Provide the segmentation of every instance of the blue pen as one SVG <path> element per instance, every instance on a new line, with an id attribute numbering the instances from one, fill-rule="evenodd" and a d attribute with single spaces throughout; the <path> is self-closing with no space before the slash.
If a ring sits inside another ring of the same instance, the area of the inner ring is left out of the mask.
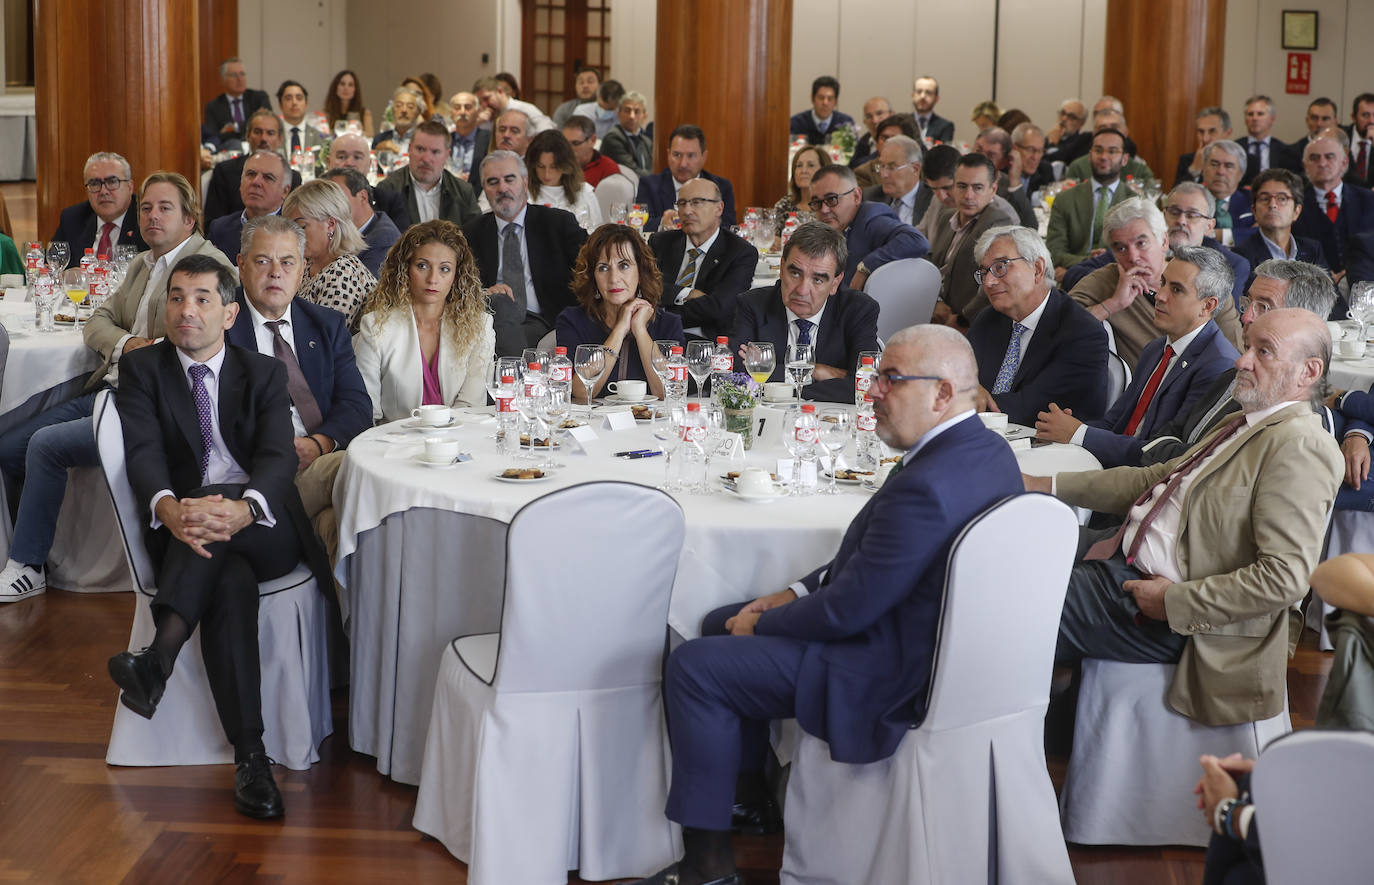
<path id="1" fill-rule="evenodd" d="M 657 450 L 651 449 L 644 449 L 642 450 L 631 450 L 614 453 L 614 457 L 627 457 L 640 455 Z"/>
<path id="2" fill-rule="evenodd" d="M 655 450 L 653 451 L 637 452 L 626 456 L 627 460 L 655 457 L 664 454 L 660 451 Z"/>

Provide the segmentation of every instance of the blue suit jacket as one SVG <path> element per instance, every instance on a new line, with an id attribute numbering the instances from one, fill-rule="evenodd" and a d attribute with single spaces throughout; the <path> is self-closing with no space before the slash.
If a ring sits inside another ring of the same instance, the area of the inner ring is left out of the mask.
<path id="1" fill-rule="evenodd" d="M 1215 321 L 1209 319 L 1195 338 L 1177 359 L 1157 390 L 1144 415 L 1135 435 L 1125 435 L 1125 430 L 1151 376 L 1159 364 L 1167 339 L 1163 336 L 1152 341 L 1143 349 L 1130 384 L 1103 418 L 1089 423 L 1082 445 L 1099 460 L 1104 468 L 1120 466 L 1140 466 L 1142 448 L 1159 429 L 1179 415 L 1186 415 L 1193 405 L 1208 389 L 1214 380 L 1232 366 L 1240 353 L 1221 333 Z"/>
<path id="2" fill-rule="evenodd" d="M 646 204 L 649 217 L 644 229 L 651 232 L 657 230 L 664 212 L 673 208 L 676 196 L 671 170 L 665 169 L 658 173 L 641 177 L 634 202 Z M 729 180 L 712 174 L 703 169 L 699 177 L 712 181 L 720 190 L 723 202 L 722 229 L 738 224 L 732 183 Z"/>
<path id="3" fill-rule="evenodd" d="M 936 646 L 948 555 L 957 534 L 974 516 L 1006 497 L 1024 491 L 1017 462 L 1006 442 L 972 415 L 933 438 L 868 501 L 849 526 L 832 562 L 802 579 L 810 594 L 764 613 L 755 624 L 756 634 L 784 636 L 807 641 L 796 683 L 796 717 L 802 729 L 828 742 L 833 760 L 864 764 L 890 756 L 908 729 L 923 721 Z"/>
<path id="4" fill-rule="evenodd" d="M 1335 224 L 1331 222 L 1322 206 L 1318 205 L 1314 188 L 1310 184 L 1305 188 L 1303 210 L 1293 225 L 1293 233 L 1319 242 L 1332 270 L 1338 272 L 1346 269 L 1345 258 L 1348 241 L 1357 234 L 1374 229 L 1374 192 L 1347 182 L 1341 188 L 1341 206 Z"/>
<path id="5" fill-rule="evenodd" d="M 322 424 L 314 431 L 334 439 L 342 449 L 359 433 L 372 425 L 373 407 L 355 360 L 345 316 L 337 311 L 295 297 L 291 304 L 292 329 L 297 361 L 323 416 Z M 244 304 L 235 323 L 225 332 L 228 342 L 248 350 L 259 351 L 251 317 Z M 239 300 L 246 298 L 240 289 Z"/>
<path id="6" fill-rule="evenodd" d="M 1081 420 L 1090 421 L 1106 412 L 1108 339 L 1102 323 L 1058 289 L 1050 289 L 1047 304 L 1029 344 L 1022 354 L 1017 373 L 1009 390 L 992 398 L 1013 423 L 1034 426 L 1037 415 L 1052 402 L 1069 409 Z M 979 367 L 979 383 L 989 391 L 993 389 L 1011 337 L 1011 319 L 997 310 L 990 309 L 979 312 L 966 335 Z"/>
<path id="7" fill-rule="evenodd" d="M 807 109 L 791 116 L 789 123 L 789 132 L 791 136 L 802 135 L 806 136 L 808 144 L 825 144 L 830 133 L 840 126 L 853 125 L 854 121 L 852 117 L 839 111 L 833 111 L 826 133 L 821 132 L 812 117 L 812 109 Z"/>
<path id="8" fill-rule="evenodd" d="M 1245 189 L 1239 189 L 1229 198 L 1227 210 L 1232 219 L 1233 243 L 1239 243 L 1250 237 L 1257 230 L 1249 191 Z"/>
<path id="9" fill-rule="evenodd" d="M 241 236 L 243 225 L 242 210 L 216 218 L 207 225 L 206 238 L 227 257 L 235 265 L 241 250 Z"/>
<path id="10" fill-rule="evenodd" d="M 862 202 L 851 225 L 845 234 L 848 250 L 848 257 L 841 285 L 847 288 L 861 262 L 870 273 L 888 262 L 901 259 L 925 257 L 931 249 L 925 236 L 913 226 L 903 223 L 891 207 L 881 202 Z"/>

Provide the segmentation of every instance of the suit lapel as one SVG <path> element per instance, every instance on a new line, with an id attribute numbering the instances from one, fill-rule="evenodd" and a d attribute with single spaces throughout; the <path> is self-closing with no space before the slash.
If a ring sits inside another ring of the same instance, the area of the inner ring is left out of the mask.
<path id="1" fill-rule="evenodd" d="M 197 407 L 191 394 L 189 377 L 183 371 L 174 346 L 166 341 L 162 358 L 163 385 L 167 403 L 173 419 L 195 455 L 198 463 L 205 451 L 201 438 Z"/>
<path id="2" fill-rule="evenodd" d="M 1058 330 L 1061 312 L 1060 305 L 1055 297 L 1056 290 L 1052 288 L 1047 296 L 1047 303 L 1029 343 L 1021 356 L 1017 372 L 1013 380 L 1013 386 L 1018 385 L 1032 368 L 1034 373 L 1039 373 L 1042 354 L 1048 354 L 1049 342 Z M 1011 332 L 1009 328 L 1007 340 L 1009 344 Z"/>
<path id="3" fill-rule="evenodd" d="M 1157 404 L 1163 394 L 1182 379 L 1189 375 L 1188 366 L 1198 359 L 1200 354 L 1211 342 L 1218 329 L 1210 320 L 1180 356 L 1177 363 L 1166 375 L 1162 381 L 1154 399 Z"/>
<path id="4" fill-rule="evenodd" d="M 245 383 L 245 376 L 239 355 L 233 347 L 226 345 L 226 355 L 221 367 L 221 376 L 219 380 L 218 402 L 219 424 L 222 436 L 231 456 L 241 465 L 247 462 L 238 444 L 239 434 L 230 431 L 240 425 L 243 410 L 241 408 Z"/>

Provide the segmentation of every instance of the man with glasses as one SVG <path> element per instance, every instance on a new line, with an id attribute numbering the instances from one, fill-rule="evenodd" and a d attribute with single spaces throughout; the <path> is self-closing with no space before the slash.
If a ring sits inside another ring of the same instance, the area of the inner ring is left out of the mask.
<path id="1" fill-rule="evenodd" d="M 468 181 L 472 170 L 480 167 L 481 161 L 490 148 L 492 132 L 479 126 L 479 103 L 475 95 L 469 92 L 457 92 L 450 98 L 450 110 L 452 123 L 449 170 L 462 181 Z"/>
<path id="2" fill-rule="evenodd" d="M 1043 131 L 1032 122 L 1027 121 L 1017 125 L 1011 132 L 1012 157 L 1007 169 L 1008 180 L 1011 190 L 1016 191 L 1024 187 L 1024 193 L 1029 196 L 1055 180 L 1051 164 L 1045 159 L 1046 149 L 1046 139 Z"/>
<path id="3" fill-rule="evenodd" d="M 1053 202 L 1047 229 L 1046 242 L 1052 257 L 1056 280 L 1062 280 L 1066 269 L 1105 249 L 1105 218 L 1110 209 L 1131 196 L 1131 191 L 1122 180 L 1122 170 L 1128 157 L 1125 134 L 1115 129 L 1103 129 L 1094 133 L 1089 154 L 1092 166 L 1092 183 L 1081 183 L 1060 193 Z"/>
<path id="4" fill-rule="evenodd" d="M 863 106 L 863 120 L 866 131 L 862 134 L 855 146 L 854 152 L 848 164 L 851 168 L 855 168 L 873 159 L 877 153 L 878 147 L 875 142 L 878 125 L 893 114 L 890 102 L 884 97 L 876 96 L 869 99 Z"/>
<path id="5" fill-rule="evenodd" d="M 942 211 L 934 227 L 929 258 L 941 271 L 942 285 L 933 320 L 966 329 L 980 311 L 989 304 L 975 276 L 974 247 L 984 232 L 993 227 L 1016 223 L 1017 219 L 1006 216 L 991 205 L 998 192 L 997 176 L 990 159 L 982 154 L 972 153 L 960 158 L 954 171 L 954 207 Z"/>
<path id="6" fill-rule="evenodd" d="M 695 335 L 712 341 L 732 330 L 739 296 L 750 288 L 758 258 L 758 250 L 743 238 L 721 231 L 723 204 L 719 190 L 712 181 L 694 178 L 682 187 L 675 205 L 681 230 L 661 230 L 650 236 L 649 244 L 664 278 L 663 308 L 680 314 L 684 328 L 701 330 Z"/>
<path id="7" fill-rule="evenodd" d="M 592 119 L 581 115 L 573 115 L 563 124 L 562 133 L 573 149 L 574 155 L 583 172 L 584 180 L 594 188 L 607 176 L 621 173 L 620 165 L 595 148 L 596 138 L 595 125 Z"/>
<path id="8" fill-rule="evenodd" d="M 723 224 L 730 226 L 737 224 L 733 187 L 729 180 L 706 171 L 707 152 L 704 132 L 697 126 L 685 124 L 674 129 L 670 137 L 667 169 L 653 175 L 646 175 L 640 179 L 635 202 L 647 205 L 649 218 L 644 230 L 653 231 L 664 225 L 671 226 L 676 223 L 676 211 L 673 207 L 678 199 L 678 193 L 687 182 L 697 178 L 702 178 L 713 182 L 719 189 L 723 202 Z"/>
<path id="9" fill-rule="evenodd" d="M 410 88 L 402 86 L 394 90 L 391 103 L 393 120 L 392 128 L 379 131 L 373 138 L 372 148 L 376 153 L 388 152 L 399 155 L 407 151 L 420 114 L 420 97 Z"/>
<path id="10" fill-rule="evenodd" d="M 1319 241 L 1293 234 L 1293 225 L 1302 212 L 1303 182 L 1297 175 L 1283 168 L 1270 168 L 1256 175 L 1250 186 L 1256 221 L 1257 233 L 1238 244 L 1234 251 L 1255 267 L 1270 259 L 1295 260 L 1326 267 L 1327 261 Z M 1254 277 L 1245 280 L 1247 291 Z"/>
<path id="11" fill-rule="evenodd" d="M 136 212 L 130 212 L 133 195 L 131 168 L 127 160 L 117 153 L 97 152 L 89 157 L 84 166 L 83 176 L 88 197 L 86 201 L 66 207 L 61 211 L 57 228 L 50 240 L 69 243 L 71 262 L 74 266 L 87 248 L 94 248 L 96 252 L 114 258 L 114 245 L 133 245 L 141 252 L 148 248 L 138 229 Z"/>
<path id="12" fill-rule="evenodd" d="M 1090 145 L 1090 140 L 1082 130 L 1087 118 L 1086 108 L 1080 99 L 1067 99 L 1061 103 L 1057 113 L 1057 124 L 1046 134 L 1047 154 L 1050 159 L 1067 164 L 1086 153 Z"/>
<path id="13" fill-rule="evenodd" d="M 983 155 L 990 160 L 997 173 L 997 193 L 1013 206 L 1019 223 L 1036 230 L 1038 225 L 1026 190 L 1012 187 L 1007 171 L 1016 160 L 1011 139 L 1006 130 L 993 126 L 980 132 L 973 145 L 973 152 Z"/>
<path id="14" fill-rule="evenodd" d="M 247 124 L 247 141 L 249 148 L 245 155 L 224 161 L 215 166 L 205 193 L 204 222 L 207 232 L 212 222 L 222 217 L 239 213 L 244 209 L 241 182 L 247 161 L 254 152 L 265 150 L 283 154 L 283 124 L 280 118 L 266 108 L 253 113 Z M 290 173 L 289 189 L 297 188 L 303 183 L 298 171 L 288 169 Z"/>
<path id="15" fill-rule="evenodd" d="M 1119 108 L 1119 103 L 1112 99 L 1116 106 L 1103 103 L 1109 100 L 1104 97 L 1093 112 L 1093 134 L 1106 129 L 1114 129 L 1120 132 L 1125 140 L 1124 151 L 1128 155 L 1121 172 L 1123 178 L 1129 177 L 1141 186 L 1158 178 L 1149 166 L 1137 154 L 1137 147 L 1130 137 L 1130 130 L 1123 113 Z M 1081 182 L 1092 179 L 1094 168 L 1090 148 L 1092 141 L 1090 136 L 1081 154 L 1064 168 L 1063 179 Z"/>
<path id="16" fill-rule="evenodd" d="M 865 199 L 878 199 L 881 192 L 881 181 L 877 170 L 878 154 L 888 139 L 900 135 L 910 138 L 921 143 L 924 149 L 924 141 L 920 138 L 919 129 L 912 114 L 903 113 L 890 115 L 877 124 L 873 151 L 868 160 L 856 165 L 850 163 L 860 187 L 865 189 Z"/>
<path id="17" fill-rule="evenodd" d="M 815 173 L 812 180 L 809 207 L 819 221 L 843 235 L 848 249 L 848 260 L 843 266 L 841 284 L 848 288 L 862 290 L 870 274 L 886 263 L 900 259 L 925 257 L 929 250 L 929 244 L 924 235 L 908 224 L 904 224 L 889 206 L 873 202 L 863 203 L 853 170 L 835 163 L 823 167 Z"/>
<path id="18" fill-rule="evenodd" d="M 880 184 L 863 192 L 863 200 L 885 202 L 895 211 L 902 222 L 914 226 L 921 220 L 931 201 L 930 189 L 919 187 L 925 154 L 924 146 L 915 139 L 900 135 L 888 138 L 878 153 L 877 160 L 873 167 L 878 173 Z"/>

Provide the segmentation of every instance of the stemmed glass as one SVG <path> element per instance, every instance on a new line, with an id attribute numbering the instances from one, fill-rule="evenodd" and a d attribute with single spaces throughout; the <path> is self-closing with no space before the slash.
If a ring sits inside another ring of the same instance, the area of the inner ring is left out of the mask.
<path id="1" fill-rule="evenodd" d="M 47 262 L 54 276 L 60 276 L 68 266 L 70 259 L 70 248 L 68 243 L 61 241 L 52 241 L 48 244 L 47 253 Z"/>
<path id="2" fill-rule="evenodd" d="M 708 495 L 715 494 L 711 464 L 713 458 L 726 436 L 724 412 L 719 403 L 705 402 L 701 406 L 700 413 L 705 431 L 702 442 L 704 452 L 702 481 L 699 489 L 700 493 Z"/>
<path id="3" fill-rule="evenodd" d="M 796 398 L 800 403 L 802 387 L 810 383 L 814 371 L 815 359 L 814 346 L 809 344 L 794 344 L 789 346 L 786 367 L 789 378 L 796 388 Z"/>
<path id="4" fill-rule="evenodd" d="M 522 358 L 523 365 L 527 368 L 533 364 L 537 363 L 541 366 L 543 371 L 547 372 L 549 368 L 550 358 L 550 353 L 536 348 L 525 348 L 522 352 Z"/>
<path id="5" fill-rule="evenodd" d="M 494 403 L 502 386 L 502 378 L 506 376 L 512 377 L 518 386 L 522 380 L 525 366 L 521 358 L 505 356 L 495 356 L 492 361 L 486 387 L 487 391 Z"/>
<path id="6" fill-rule="evenodd" d="M 782 425 L 784 446 L 792 459 L 792 473 L 789 494 L 796 496 L 802 495 L 802 464 L 807 455 L 814 454 L 814 441 L 799 438 L 797 425 L 803 415 L 799 403 L 788 407 L 783 416 Z"/>
<path id="7" fill-rule="evenodd" d="M 838 493 L 835 474 L 838 456 L 850 439 L 852 427 L 852 413 L 846 409 L 833 408 L 822 410 L 819 415 L 819 441 L 829 455 L 829 482 L 822 494 L 834 495 Z"/>
<path id="8" fill-rule="evenodd" d="M 754 381 L 759 384 L 765 384 L 771 377 L 776 364 L 775 347 L 772 342 L 748 342 L 744 348 L 744 367 Z"/>
<path id="9" fill-rule="evenodd" d="M 543 469 L 553 469 L 564 465 L 553 457 L 554 438 L 553 430 L 571 413 L 570 389 L 565 384 L 551 384 L 546 386 L 544 393 L 538 400 L 538 408 L 539 416 L 548 429 L 546 440 L 549 445 L 545 449 L 545 458 L 537 465 Z M 532 449 L 534 441 L 532 436 Z"/>
<path id="10" fill-rule="evenodd" d="M 660 379 L 664 392 L 664 400 L 667 401 L 667 365 L 673 346 L 680 346 L 678 341 L 670 339 L 654 340 L 654 349 L 651 355 L 651 366 Z"/>
<path id="11" fill-rule="evenodd" d="M 79 309 L 80 305 L 84 302 L 88 295 L 86 276 L 79 268 L 72 268 L 60 274 L 65 295 L 72 302 L 73 312 L 73 328 L 79 332 L 81 327 Z"/>
<path id="12" fill-rule="evenodd" d="M 1349 305 L 1349 316 L 1360 324 L 1360 336 L 1359 340 L 1363 341 L 1367 339 L 1366 330 L 1369 322 L 1374 319 L 1374 281 L 1364 281 L 1353 284 L 1350 290 Z"/>
<path id="13" fill-rule="evenodd" d="M 596 381 L 605 371 L 607 364 L 607 350 L 603 345 L 589 344 L 579 344 L 575 350 L 574 371 L 583 383 L 587 408 L 587 418 L 589 425 L 592 418 L 592 391 Z"/>
<path id="14" fill-rule="evenodd" d="M 696 383 L 698 390 L 698 400 L 705 402 L 704 383 L 711 373 L 711 359 L 714 353 L 715 343 L 703 340 L 688 342 L 686 353 L 686 358 L 688 362 L 688 372 Z"/>
<path id="15" fill-rule="evenodd" d="M 520 456 L 527 460 L 537 460 L 536 443 L 541 438 L 551 443 L 551 439 L 541 417 L 541 399 L 545 396 L 546 386 L 536 373 L 532 373 L 519 386 L 514 402 L 515 407 L 528 426 L 529 440 L 528 452 Z"/>
<path id="16" fill-rule="evenodd" d="M 665 479 L 661 489 L 669 492 L 680 491 L 685 487 L 679 478 L 673 478 L 673 456 L 682 441 L 682 426 L 687 412 L 684 406 L 668 407 L 663 408 L 664 421 L 656 426 L 653 432 L 654 437 L 660 442 L 660 449 L 664 452 L 665 468 Z"/>

